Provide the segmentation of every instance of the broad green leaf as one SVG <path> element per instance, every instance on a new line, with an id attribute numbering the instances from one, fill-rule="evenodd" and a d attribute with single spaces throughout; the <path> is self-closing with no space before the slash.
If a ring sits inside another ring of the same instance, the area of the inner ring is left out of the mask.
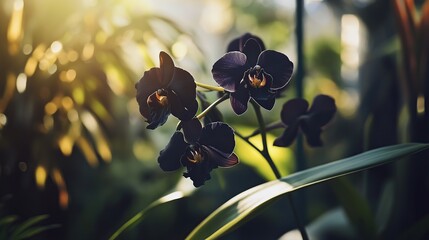
<path id="1" fill-rule="evenodd" d="M 192 194 L 196 189 L 192 186 L 191 186 L 189 181 L 184 182 L 184 178 L 182 178 L 174 189 L 164 196 L 154 201 L 141 211 L 139 212 L 125 223 L 117 230 L 112 234 L 109 240 L 113 240 L 118 238 L 118 236 L 126 230 L 136 225 L 140 221 L 144 218 L 144 216 L 147 212 L 155 207 L 186 197 Z"/>
<path id="2" fill-rule="evenodd" d="M 237 195 L 222 205 L 210 215 L 188 235 L 187 239 L 214 239 L 223 235 L 249 220 L 257 214 L 280 198 L 285 196 L 289 193 L 305 187 L 324 182 L 342 176 L 361 171 L 390 162 L 401 157 L 407 156 L 429 148 L 429 144 L 407 143 L 380 148 L 362 153 L 354 156 L 301 171 L 278 180 L 274 180 L 254 187 L 243 192 Z"/>

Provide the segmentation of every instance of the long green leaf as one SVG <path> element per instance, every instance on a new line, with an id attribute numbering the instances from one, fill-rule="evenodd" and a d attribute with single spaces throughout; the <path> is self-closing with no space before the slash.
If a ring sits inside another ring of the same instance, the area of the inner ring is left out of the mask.
<path id="1" fill-rule="evenodd" d="M 52 224 L 50 225 L 42 226 L 38 227 L 34 227 L 30 228 L 23 232 L 18 236 L 15 238 L 19 240 L 26 239 L 30 238 L 40 233 L 53 229 L 61 227 L 61 225 L 57 224 Z"/>
<path id="2" fill-rule="evenodd" d="M 18 236 L 24 232 L 25 231 L 29 229 L 33 226 L 48 218 L 49 216 L 45 214 L 46 215 L 39 215 L 28 219 L 22 223 L 18 225 L 18 227 L 14 230 L 12 234 L 11 239 L 18 239 Z"/>
<path id="3" fill-rule="evenodd" d="M 290 175 L 279 180 L 272 181 L 256 186 L 237 195 L 222 205 L 210 215 L 190 233 L 187 239 L 215 239 L 234 229 L 244 222 L 249 220 L 266 207 L 272 204 L 276 200 L 284 196 L 293 191 L 329 180 L 387 163 L 399 158 L 416 153 L 429 148 L 429 144 L 407 143 L 380 148 L 362 153 L 354 156 L 301 171 Z"/>
<path id="4" fill-rule="evenodd" d="M 190 187 L 189 183 L 184 183 L 183 178 L 178 183 L 174 189 L 167 194 L 151 203 L 145 208 L 139 212 L 126 222 L 117 230 L 110 236 L 109 240 L 113 240 L 117 239 L 119 235 L 123 233 L 126 230 L 134 226 L 143 219 L 145 214 L 150 210 L 158 206 L 186 197 L 190 195 L 195 191 L 195 187 Z"/>

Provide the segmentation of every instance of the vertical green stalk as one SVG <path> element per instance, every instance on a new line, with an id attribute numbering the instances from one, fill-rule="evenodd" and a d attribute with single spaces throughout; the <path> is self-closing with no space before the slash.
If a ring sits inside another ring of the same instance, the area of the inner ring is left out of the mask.
<path id="1" fill-rule="evenodd" d="M 261 112 L 260 107 L 253 99 L 251 99 L 251 103 L 255 111 L 257 118 L 260 130 L 261 136 L 262 139 L 263 149 L 259 151 L 262 154 L 269 164 L 277 179 L 281 179 L 281 175 L 270 155 L 268 149 L 268 147 L 266 135 L 265 123 Z M 295 206 L 291 194 L 289 194 L 288 197 L 289 202 L 291 206 L 293 214 L 300 232 L 303 240 L 307 240 L 309 239 L 306 231 L 304 226 L 301 223 Z M 253 144 L 252 146 L 256 149 L 257 149 Z"/>
<path id="2" fill-rule="evenodd" d="M 277 179 L 281 179 L 281 175 L 275 164 L 272 159 L 268 151 L 268 148 L 266 134 L 265 123 L 261 112 L 260 107 L 253 99 L 251 99 L 251 103 L 255 111 L 257 118 L 261 134 L 263 148 L 261 151 L 261 153 L 267 161 L 274 173 Z"/>
<path id="3" fill-rule="evenodd" d="M 303 98 L 303 84 L 305 72 L 304 65 L 304 15 L 303 17 L 304 11 L 304 0 L 296 0 L 296 30 L 295 28 L 296 33 L 297 51 L 297 71 L 295 77 L 296 90 L 296 94 L 298 98 Z M 296 167 L 296 171 L 300 171 L 306 169 L 305 158 L 304 159 L 303 139 L 301 135 L 298 135 L 296 142 L 296 154 L 297 158 Z"/>
<path id="4" fill-rule="evenodd" d="M 305 73 L 304 56 L 304 0 L 296 0 L 296 11 L 295 15 L 296 19 L 296 28 L 297 58 L 297 70 L 295 78 L 296 88 L 296 94 L 298 98 L 303 98 L 303 85 Z M 306 169 L 306 163 L 303 145 L 303 137 L 299 134 L 296 140 L 296 171 L 300 171 Z M 288 198 L 294 214 L 299 229 L 303 239 L 305 240 L 309 239 L 305 227 L 301 223 L 299 219 L 297 209 L 293 202 L 291 193 Z M 305 215 L 305 196 L 302 194 L 299 195 L 300 199 L 298 209 L 302 209 L 304 217 Z"/>

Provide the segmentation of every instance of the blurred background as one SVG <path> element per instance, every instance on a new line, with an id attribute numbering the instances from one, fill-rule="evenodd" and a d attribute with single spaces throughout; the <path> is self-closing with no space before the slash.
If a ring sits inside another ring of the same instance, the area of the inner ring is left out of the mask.
<path id="1" fill-rule="evenodd" d="M 229 41 L 247 32 L 260 36 L 267 48 L 285 53 L 297 65 L 295 26 L 296 8 L 294 1 L 272 0 L 76 0 L 70 1 L 42 0 L 0 0 L 0 238 L 11 239 L 28 236 L 32 239 L 106 239 L 130 218 L 173 189 L 183 191 L 186 197 L 150 210 L 138 224 L 121 234 L 120 239 L 182 239 L 209 214 L 228 199 L 248 188 L 275 178 L 268 165 L 258 153 L 238 138 L 235 151 L 242 162 L 235 168 L 212 171 L 212 179 L 199 189 L 193 189 L 191 180 L 182 178 L 182 171 L 166 173 L 159 168 L 156 160 L 159 152 L 168 142 L 178 121 L 171 116 L 165 125 L 155 131 L 147 130 L 143 117 L 139 114 L 134 85 L 149 68 L 159 66 L 158 53 L 166 50 L 173 58 L 176 65 L 189 71 L 198 82 L 215 85 L 210 72 L 212 64 L 224 54 Z M 412 141 L 429 142 L 429 118 L 425 108 L 429 90 L 425 83 L 429 80 L 428 70 L 429 7 L 426 1 L 345 0 L 305 0 L 304 5 L 304 96 L 310 103 L 317 94 L 328 94 L 336 100 L 338 113 L 321 135 L 325 146 L 313 149 L 305 144 L 297 165 L 297 148 L 295 144 L 289 148 L 270 147 L 270 151 L 283 176 L 298 170 L 336 160 L 378 147 Z M 394 236 L 424 238 L 429 228 L 428 189 L 428 165 L 421 160 L 400 162 L 303 190 L 294 195 L 302 222 L 309 226 L 310 235 L 317 239 L 360 239 L 377 236 L 384 240 Z M 223 238 L 225 239 L 292 239 L 296 226 L 287 201 L 281 200 L 262 214 Z M 248 135 L 256 128 L 257 122 L 251 109 L 239 117 L 234 115 L 227 100 L 219 106 L 225 121 L 238 131 Z M 282 103 L 297 96 L 295 77 L 271 112 L 263 111 L 267 123 L 278 121 Z M 282 131 L 273 131 L 267 137 L 271 143 Z M 216 99 L 216 93 L 206 93 L 210 102 Z M 256 136 L 253 143 L 260 144 Z"/>

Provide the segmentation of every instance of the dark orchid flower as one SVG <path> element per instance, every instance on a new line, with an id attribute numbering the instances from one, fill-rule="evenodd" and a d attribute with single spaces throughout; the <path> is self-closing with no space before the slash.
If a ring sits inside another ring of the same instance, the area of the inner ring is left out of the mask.
<path id="1" fill-rule="evenodd" d="M 274 141 L 274 146 L 286 147 L 292 144 L 298 133 L 299 129 L 305 134 L 308 144 L 314 147 L 321 146 L 322 142 L 320 135 L 322 131 L 322 127 L 326 125 L 333 117 L 336 111 L 336 108 L 334 99 L 326 95 L 318 95 L 313 101 L 312 106 L 308 109 L 309 105 L 307 101 L 303 99 L 294 99 L 289 101 L 284 104 L 281 113 L 281 120 L 286 127 L 286 129 L 281 136 Z"/>
<path id="2" fill-rule="evenodd" d="M 145 72 L 143 76 L 136 85 L 137 93 L 137 99 L 141 115 L 146 118 L 146 121 L 150 124 L 146 127 L 149 129 L 154 129 L 159 126 L 163 125 L 166 121 L 170 113 L 181 120 L 189 120 L 194 117 L 198 108 L 198 104 L 196 100 L 196 85 L 191 74 L 180 68 L 175 67 L 172 59 L 166 52 L 160 52 L 160 68 L 155 67 Z"/>
<path id="3" fill-rule="evenodd" d="M 211 179 L 210 174 L 211 170 L 220 167 L 232 167 L 238 163 L 238 158 L 233 152 L 235 145 L 233 129 L 226 124 L 219 122 L 211 123 L 202 127 L 200 121 L 194 118 L 192 120 L 183 122 L 183 133 L 179 131 L 175 132 L 167 146 L 160 153 L 158 162 L 162 170 L 167 171 L 173 171 L 178 169 L 182 166 L 186 167 L 188 171 L 183 174 L 192 180 L 195 187 L 203 185 L 205 181 Z"/>
<path id="4" fill-rule="evenodd" d="M 212 72 L 214 80 L 227 91 L 230 92 L 230 99 L 232 107 L 235 113 L 240 115 L 247 110 L 247 104 L 251 97 L 262 107 L 269 110 L 273 108 L 277 91 L 285 87 L 289 81 L 293 71 L 293 63 L 289 60 L 287 56 L 279 52 L 271 50 L 263 50 L 263 46 L 257 42 L 263 42 L 258 38 L 246 36 L 250 38 L 245 42 L 240 51 L 232 51 L 227 53 L 213 65 Z M 242 43 L 238 39 L 238 43 L 234 43 L 234 39 L 231 49 L 235 49 L 238 45 L 239 49 Z"/>
<path id="5" fill-rule="evenodd" d="M 261 51 L 264 51 L 265 50 L 265 46 L 262 40 L 257 36 L 250 33 L 246 33 L 241 36 L 232 40 L 229 44 L 227 48 L 227 52 L 236 51 L 243 52 L 243 50 L 244 46 L 247 41 L 248 40 L 252 38 L 253 39 L 258 43 L 261 49 Z"/>

